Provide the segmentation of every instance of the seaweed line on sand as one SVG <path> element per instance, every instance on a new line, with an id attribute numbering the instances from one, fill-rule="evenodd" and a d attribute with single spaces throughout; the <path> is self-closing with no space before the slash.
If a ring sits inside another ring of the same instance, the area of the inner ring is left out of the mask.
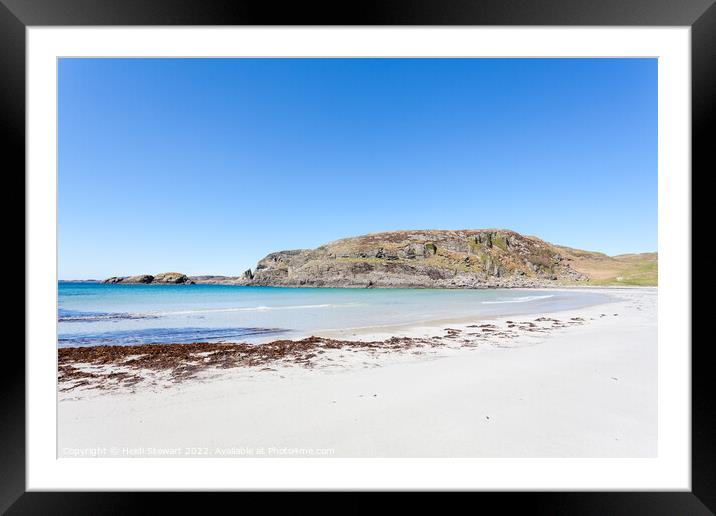
<path id="1" fill-rule="evenodd" d="M 277 340 L 265 344 L 231 343 L 152 344 L 124 346 L 95 346 L 64 348 L 58 349 L 58 377 L 61 392 L 70 391 L 78 387 L 104 389 L 133 386 L 147 379 L 147 373 L 167 373 L 169 381 L 178 382 L 197 377 L 200 372 L 212 369 L 226 369 L 240 367 L 261 367 L 265 370 L 273 370 L 267 366 L 279 363 L 312 368 L 328 350 L 361 351 L 374 355 L 385 353 L 408 351 L 418 352 L 419 348 L 464 347 L 475 347 L 481 343 L 489 342 L 497 347 L 506 347 L 505 341 L 529 333 L 546 333 L 556 329 L 585 323 L 584 318 L 572 318 L 566 321 L 543 317 L 530 321 L 506 321 L 503 327 L 488 323 L 468 325 L 466 329 L 444 328 L 444 335 L 423 338 L 411 337 L 393 337 L 378 341 L 342 340 L 313 336 L 298 340 Z"/>

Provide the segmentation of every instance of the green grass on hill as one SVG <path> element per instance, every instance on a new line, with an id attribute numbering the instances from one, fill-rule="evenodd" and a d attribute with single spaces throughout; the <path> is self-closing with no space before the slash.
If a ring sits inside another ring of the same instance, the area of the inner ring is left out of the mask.
<path id="1" fill-rule="evenodd" d="M 614 275 L 610 277 L 592 280 L 590 283 L 596 285 L 620 285 L 643 286 L 656 286 L 658 283 L 658 263 L 655 252 L 636 255 L 625 255 L 613 257 L 619 262 L 619 270 L 615 271 Z"/>

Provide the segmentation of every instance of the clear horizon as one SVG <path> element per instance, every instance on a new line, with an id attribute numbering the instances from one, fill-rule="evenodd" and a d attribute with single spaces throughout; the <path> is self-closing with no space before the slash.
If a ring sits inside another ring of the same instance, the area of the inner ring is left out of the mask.
<path id="1" fill-rule="evenodd" d="M 312 248 L 342 238 L 391 230 L 505 228 L 553 243 L 612 255 L 657 251 L 657 59 L 95 59 L 63 58 L 58 64 L 58 210 L 59 278 L 70 280 L 174 271 L 190 274 L 239 275 L 268 253 L 285 249 Z"/>

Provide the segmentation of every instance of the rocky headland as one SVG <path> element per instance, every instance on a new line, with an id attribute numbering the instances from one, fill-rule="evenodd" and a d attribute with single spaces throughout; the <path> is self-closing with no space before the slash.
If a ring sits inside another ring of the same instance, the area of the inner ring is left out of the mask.
<path id="1" fill-rule="evenodd" d="M 419 230 L 384 232 L 337 240 L 317 248 L 274 252 L 261 259 L 253 270 L 247 270 L 240 276 L 189 276 L 179 273 L 169 273 L 107 278 L 103 283 L 140 284 L 219 284 L 300 287 L 418 288 L 502 288 L 597 284 L 656 285 L 657 253 L 615 256 L 554 245 L 532 236 L 526 236 L 507 229 L 480 229 L 476 230 Z"/>

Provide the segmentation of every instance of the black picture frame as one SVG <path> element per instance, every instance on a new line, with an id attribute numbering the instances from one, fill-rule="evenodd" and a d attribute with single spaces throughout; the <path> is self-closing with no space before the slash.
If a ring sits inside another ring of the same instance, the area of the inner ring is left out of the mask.
<path id="1" fill-rule="evenodd" d="M 279 6 L 274 3 L 239 0 L 0 0 L 0 93 L 2 141 L 6 144 L 4 178 L 25 170 L 25 28 L 29 26 L 146 25 L 525 25 L 690 26 L 692 49 L 692 175 L 705 175 L 713 169 L 708 129 L 713 126 L 716 110 L 716 0 L 521 0 L 503 1 L 389 0 L 354 3 L 332 2 L 294 2 Z M 531 512 L 557 514 L 712 514 L 716 509 L 716 432 L 714 421 L 715 405 L 711 390 L 711 363 L 708 359 L 709 339 L 692 345 L 692 492 L 591 493 L 480 493 L 484 501 L 498 500 L 503 511 L 527 504 Z M 181 494 L 115 493 L 27 493 L 25 487 L 25 351 L 7 340 L 5 350 L 6 363 L 19 365 L 6 368 L 0 376 L 1 431 L 0 462 L 0 510 L 13 514 L 59 514 L 144 513 L 150 507 L 149 500 L 159 499 L 166 509 L 175 504 L 187 510 L 205 503 Z"/>

